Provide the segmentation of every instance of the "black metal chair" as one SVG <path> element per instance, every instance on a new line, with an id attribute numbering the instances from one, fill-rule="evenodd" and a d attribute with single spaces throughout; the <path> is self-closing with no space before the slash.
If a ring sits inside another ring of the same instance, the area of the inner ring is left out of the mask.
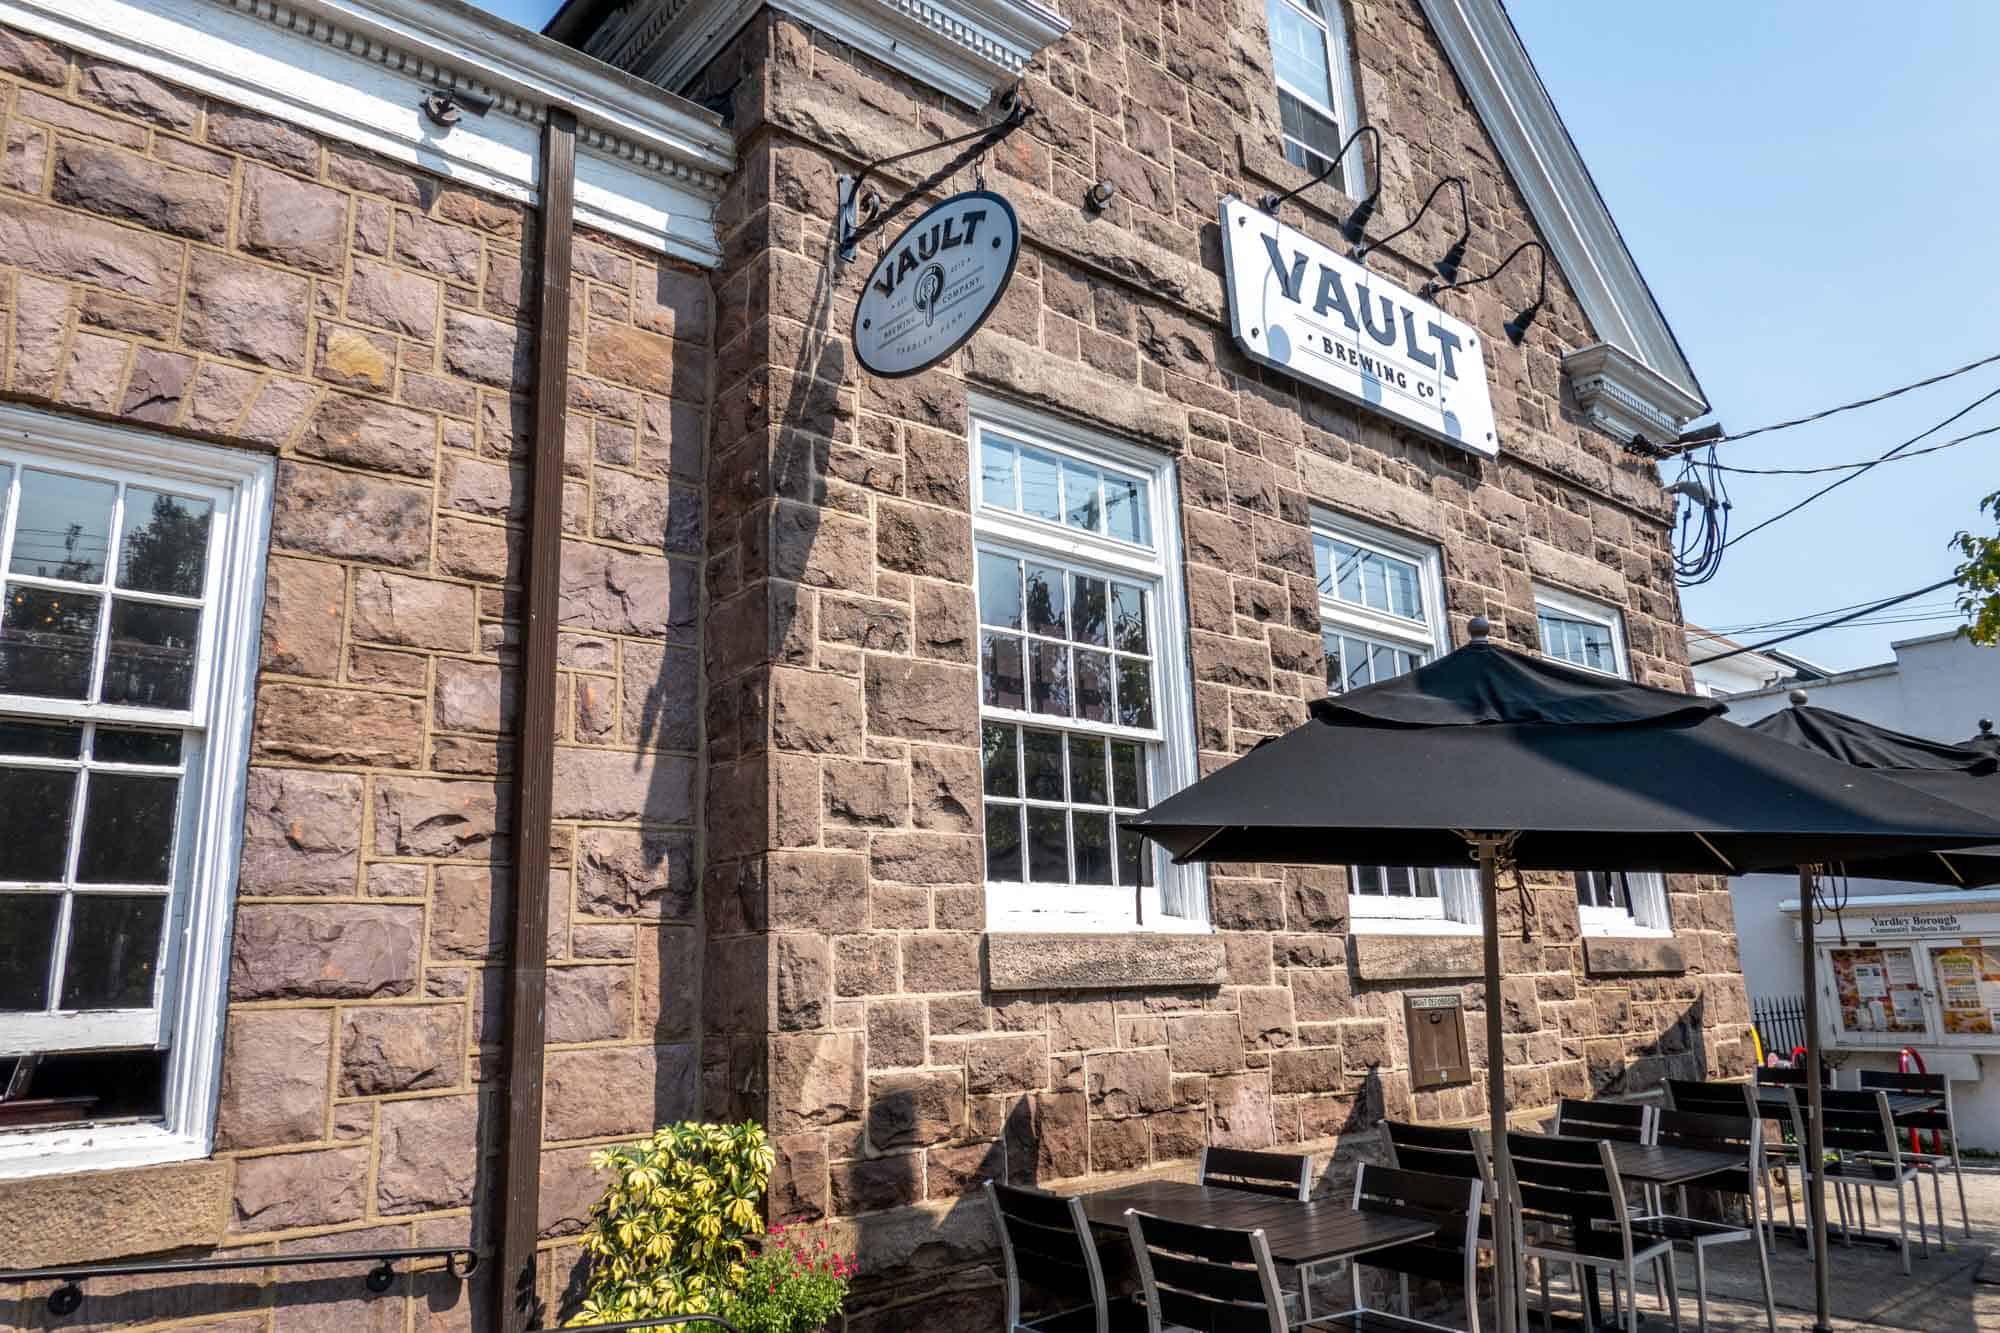
<path id="1" fill-rule="evenodd" d="M 1759 1104 L 1754 1085 L 1742 1082 L 1666 1080 L 1669 1107 L 1677 1111 L 1736 1119 L 1747 1115 L 1758 1122 L 1761 1165 L 1756 1177 L 1761 1186 L 1763 1220 L 1766 1227 L 1775 1227 L 1775 1188 L 1772 1179 L 1774 1161 L 1778 1176 L 1786 1182 L 1784 1196 L 1789 1226 L 1796 1230 L 1797 1218 L 1787 1168 L 1795 1163 L 1797 1152 L 1795 1145 L 1770 1137 L 1762 1128 L 1767 1123 L 1780 1123 L 1792 1128 L 1797 1117 L 1774 1117 Z M 1757 1207 L 1756 1194 L 1752 1196 L 1753 1215 Z"/>
<path id="2" fill-rule="evenodd" d="M 1172 1327 L 1245 1333 L 1288 1333 L 1291 1327 L 1264 1232 L 1194 1225 L 1133 1211 L 1126 1212 L 1129 1236 L 1141 1281 L 1148 1333 L 1160 1333 Z"/>
<path id="3" fill-rule="evenodd" d="M 1311 1181 L 1311 1156 L 1241 1150 L 1209 1146 L 1203 1148 L 1198 1169 L 1198 1184 L 1302 1201 L 1310 1199 Z"/>
<path id="4" fill-rule="evenodd" d="M 1942 1074 L 1908 1073 L 1899 1071 L 1867 1070 L 1859 1071 L 1860 1090 L 1942 1097 L 1943 1105 L 1935 1110 L 1906 1114 L 1897 1121 L 1898 1130 L 1943 1133 L 1948 1141 L 1948 1152 L 1905 1151 L 1904 1159 L 1931 1176 L 1942 1245 L 1945 1227 L 1940 1179 L 1947 1165 L 1955 1178 L 1961 1207 L 1962 1226 L 1968 1239 L 1971 1235 L 1955 1121 L 1950 1079 Z"/>
<path id="5" fill-rule="evenodd" d="M 1481 1182 L 1482 1215 L 1477 1242 L 1479 1249 L 1490 1252 L 1493 1247 L 1492 1212 L 1501 1200 L 1495 1186 L 1485 1133 L 1468 1127 L 1443 1127 L 1385 1121 L 1391 1165 L 1400 1169 Z M 1525 1284 L 1516 1284 L 1517 1327 L 1526 1328 Z M 1524 1272 L 1517 1253 L 1516 1273 Z M 1494 1326 L 1499 1323 L 1496 1303 Z"/>
<path id="6" fill-rule="evenodd" d="M 1642 1103 L 1634 1103 L 1564 1098 L 1559 1101 L 1553 1132 L 1559 1136 L 1643 1144 L 1649 1142 L 1654 1108 Z"/>
<path id="7" fill-rule="evenodd" d="M 1338 1329 L 1346 1333 L 1379 1333 L 1383 1330 L 1440 1328 L 1444 1326 L 1411 1317 L 1409 1278 L 1462 1284 L 1468 1333 L 1479 1333 L 1477 1277 L 1483 1186 L 1477 1177 L 1449 1176 L 1363 1164 L 1358 1171 L 1353 1201 L 1356 1210 L 1420 1218 L 1437 1223 L 1437 1233 L 1429 1239 L 1357 1255 L 1351 1262 L 1355 1309 L 1306 1323 L 1312 1329 Z M 1370 1267 L 1398 1274 L 1401 1315 L 1369 1309 L 1363 1296 L 1361 1270 Z"/>
<path id="8" fill-rule="evenodd" d="M 1762 1123 L 1740 1094 L 1733 1114 L 1706 1114 L 1675 1109 L 1662 1110 L 1656 1117 L 1655 1140 L 1659 1144 L 1739 1156 L 1744 1167 L 1708 1175 L 1690 1183 L 1696 1187 L 1743 1197 L 1747 1221 L 1744 1226 L 1692 1216 L 1687 1201 L 1687 1184 L 1677 1188 L 1677 1213 L 1658 1212 L 1630 1220 L 1635 1239 L 1662 1240 L 1693 1251 L 1698 1309 L 1698 1333 L 1708 1333 L 1707 1250 L 1713 1246 L 1752 1241 L 1756 1247 L 1770 1333 L 1777 1331 L 1767 1251 L 1757 1213 L 1756 1184 L 1763 1171 L 1761 1148 Z"/>
<path id="9" fill-rule="evenodd" d="M 1630 1298 L 1625 1304 L 1627 1333 L 1637 1333 L 1636 1279 L 1641 1266 L 1653 1263 L 1655 1286 L 1678 1325 L 1678 1296 L 1673 1282 L 1660 1267 L 1672 1254 L 1672 1243 L 1663 1239 L 1643 1239 L 1634 1235 L 1621 1178 L 1608 1140 L 1510 1133 L 1507 1143 L 1524 1230 L 1526 1257 L 1540 1261 L 1540 1284 L 1545 1328 L 1554 1329 L 1547 1275 L 1551 1262 L 1610 1273 L 1615 1305 L 1621 1281 Z"/>
<path id="10" fill-rule="evenodd" d="M 1927 1257 L 1929 1252 L 1919 1170 L 1904 1160 L 1885 1091 L 1822 1091 L 1822 1140 L 1826 1150 L 1839 1154 L 1838 1160 L 1824 1165 L 1825 1177 L 1834 1187 L 1844 1243 L 1853 1244 L 1848 1207 L 1848 1190 L 1854 1191 L 1854 1220 L 1866 1235 L 1862 1190 L 1868 1190 L 1867 1198 L 1878 1199 L 1880 1190 L 1895 1190 L 1899 1239 L 1904 1273 L 1911 1271 L 1907 1232 L 1908 1218 L 1903 1189 L 1913 1187 L 1920 1242 Z"/>
<path id="11" fill-rule="evenodd" d="M 1079 1199 L 1003 1185 L 988 1180 L 983 1187 L 998 1231 L 1004 1263 L 1005 1333 L 1133 1333 L 1147 1327 L 1147 1315 L 1133 1300 L 1109 1298 L 1098 1249 Z M 1049 1313 L 1025 1320 L 1022 1313 L 1022 1258 L 1030 1262 L 1026 1280 L 1037 1291 L 1064 1305 Z"/>

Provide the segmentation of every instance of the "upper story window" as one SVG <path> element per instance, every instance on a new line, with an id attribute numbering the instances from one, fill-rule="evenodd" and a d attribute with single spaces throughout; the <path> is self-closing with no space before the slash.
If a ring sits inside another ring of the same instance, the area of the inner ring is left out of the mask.
<path id="1" fill-rule="evenodd" d="M 1438 549 L 1350 519 L 1327 517 L 1316 523 L 1313 542 L 1329 695 L 1399 676 L 1447 649 L 1440 558 Z M 1358 929 L 1460 929 L 1480 922 L 1477 877 L 1469 868 L 1425 868 L 1362 866 L 1349 868 L 1350 912 Z"/>
<path id="2" fill-rule="evenodd" d="M 1205 886 L 1197 867 L 1171 867 L 1157 846 L 1116 826 L 1194 778 L 1191 707 L 1170 460 L 991 405 L 975 412 L 972 441 L 980 488 L 975 523 L 989 925 L 996 929 L 1192 928 L 1206 924 Z"/>
<path id="3" fill-rule="evenodd" d="M 1341 0 L 1265 0 L 1278 94 L 1284 154 L 1289 161 L 1316 174 L 1329 169 L 1345 138 L 1360 124 Z M 1334 180 L 1351 195 L 1362 192 L 1359 148 L 1352 150 Z"/>
<path id="4" fill-rule="evenodd" d="M 262 459 L 1 409 L 9 443 L 0 446 L 0 803 L 11 833 L 0 841 L 0 1092 L 45 1109 L 10 1118 L 0 1138 L 0 1175 L 84 1141 L 98 1165 L 206 1153 L 239 820 L 270 463 Z"/>

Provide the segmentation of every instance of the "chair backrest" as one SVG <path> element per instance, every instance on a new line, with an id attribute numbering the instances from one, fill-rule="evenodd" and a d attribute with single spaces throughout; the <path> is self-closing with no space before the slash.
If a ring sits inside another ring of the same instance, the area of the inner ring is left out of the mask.
<path id="1" fill-rule="evenodd" d="M 1942 1130 L 1949 1134 L 1955 1151 L 1957 1139 L 1953 1114 L 1950 1080 L 1947 1075 L 1883 1070 L 1859 1070 L 1859 1088 L 1864 1091 L 1881 1091 L 1942 1098 L 1942 1103 L 1937 1109 L 1903 1114 L 1897 1121 L 1899 1129 Z"/>
<path id="2" fill-rule="evenodd" d="M 1277 1277 L 1263 1230 L 1243 1231 L 1184 1223 L 1131 1210 L 1126 1213 L 1129 1235 L 1144 1293 L 1149 1331 L 1156 1333 L 1175 1325 L 1218 1333 L 1286 1333 L 1287 1322 Z"/>
<path id="3" fill-rule="evenodd" d="M 1402 1170 L 1480 1181 L 1490 1202 L 1493 1183 L 1484 1133 L 1472 1128 L 1419 1125 L 1393 1121 L 1384 1121 L 1390 1145 L 1391 1165 Z"/>
<path id="4" fill-rule="evenodd" d="M 1639 1143 L 1649 1142 L 1653 1108 L 1641 1103 L 1625 1103 L 1564 1098 L 1559 1102 L 1554 1131 L 1559 1136 Z"/>
<path id="5" fill-rule="evenodd" d="M 1747 1105 L 1739 1096 L 1739 1102 L 1733 1114 L 1709 1114 L 1670 1108 L 1659 1111 L 1656 1120 L 1654 1141 L 1658 1144 L 1733 1155 L 1742 1161 L 1746 1170 L 1753 1173 L 1762 1166 L 1761 1142 L 1762 1120 L 1749 1115 Z"/>
<path id="6" fill-rule="evenodd" d="M 1199 1184 L 1301 1201 L 1309 1200 L 1311 1185 L 1311 1156 L 1251 1151 L 1210 1146 L 1203 1149 L 1198 1178 Z"/>
<path id="7" fill-rule="evenodd" d="M 1435 1222 L 1438 1232 L 1426 1240 L 1394 1246 L 1357 1256 L 1353 1262 L 1424 1279 L 1463 1283 L 1469 1313 L 1476 1324 L 1478 1244 L 1483 1184 L 1477 1177 L 1440 1175 L 1363 1163 L 1357 1174 L 1353 1203 L 1355 1211 L 1390 1214 Z"/>
<path id="8" fill-rule="evenodd" d="M 1898 1138 L 1885 1091 L 1822 1090 L 1822 1139 L 1825 1149 L 1849 1153 L 1868 1153 L 1885 1155 L 1900 1166 Z"/>
<path id="9" fill-rule="evenodd" d="M 1005 1271 L 1006 1330 L 1011 1333 L 1021 1321 L 1021 1261 L 1026 1259 L 1033 1286 L 1064 1304 L 1063 1309 L 1094 1309 L 1095 1324 L 1076 1324 L 1076 1328 L 1094 1327 L 1097 1333 L 1108 1333 L 1109 1311 L 1105 1282 L 1096 1245 L 1079 1199 L 1005 1185 L 989 1180 L 983 1185 L 1000 1239 Z"/>
<path id="10" fill-rule="evenodd" d="M 1675 1110 L 1700 1114 L 1742 1117 L 1752 1115 L 1762 1117 L 1762 1112 L 1755 1106 L 1754 1088 L 1747 1083 L 1669 1079 L 1666 1083 L 1669 1107 Z"/>
<path id="11" fill-rule="evenodd" d="M 1507 1147 L 1524 1227 L 1537 1223 L 1588 1230 L 1599 1221 L 1612 1223 L 1627 1255 L 1631 1253 L 1631 1232 L 1624 1192 L 1609 1141 L 1538 1134 L 1508 1133 Z"/>
<path id="12" fill-rule="evenodd" d="M 1755 1079 L 1760 1085 L 1803 1087 L 1807 1085 L 1808 1071 L 1806 1067 L 1776 1066 L 1757 1066 Z M 1835 1071 L 1830 1064 L 1822 1062 L 1822 1086 L 1833 1087 Z"/>

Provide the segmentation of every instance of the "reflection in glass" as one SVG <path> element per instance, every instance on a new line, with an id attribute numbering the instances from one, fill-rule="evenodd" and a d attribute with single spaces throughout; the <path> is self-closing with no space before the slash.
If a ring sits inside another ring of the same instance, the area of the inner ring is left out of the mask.
<path id="1" fill-rule="evenodd" d="M 1020 481 L 1020 513 L 1051 521 L 1060 521 L 1062 515 L 1060 489 L 1060 464 L 1054 456 L 1024 446 L 1019 455 Z"/>
<path id="2" fill-rule="evenodd" d="M 1148 506 L 1148 484 L 1141 480 L 1107 474 L 1104 483 L 1107 503 L 1106 516 L 1106 530 L 1111 537 L 1138 545 L 1150 545 Z"/>
<path id="3" fill-rule="evenodd" d="M 0 881 L 36 883 L 60 883 L 64 878 L 77 772 L 60 769 L 0 767 L 0 812 L 4 812 L 5 831 L 0 836 Z"/>
<path id="4" fill-rule="evenodd" d="M 110 640 L 99 697 L 102 702 L 181 710 L 190 704 L 201 614 L 199 610 L 113 598 Z"/>
<path id="5" fill-rule="evenodd" d="M 178 732 L 116 728 L 99 725 L 92 742 L 93 758 L 100 762 L 165 766 L 177 765 L 180 761 L 182 734 Z"/>
<path id="6" fill-rule="evenodd" d="M 1150 886 L 1153 881 L 1152 869 L 1154 860 L 1153 848 L 1143 836 L 1137 833 L 1120 829 L 1117 835 L 1118 844 L 1119 882 L 1124 885 Z"/>
<path id="7" fill-rule="evenodd" d="M 36 720 L 17 716 L 0 716 L 0 755 L 14 755 L 51 758 L 77 758 L 81 749 L 82 727 L 81 723 Z"/>
<path id="8" fill-rule="evenodd" d="M 1019 767 L 1016 749 L 1016 729 L 1009 726 L 986 724 L 982 729 L 983 791 L 990 796 L 1019 797 Z"/>
<path id="9" fill-rule="evenodd" d="M 19 514 L 8 572 L 85 583 L 102 582 L 116 490 L 115 484 L 30 469 L 22 473 Z"/>
<path id="10" fill-rule="evenodd" d="M 1102 646 L 1107 644 L 1107 597 L 1105 580 L 1076 574 L 1073 578 L 1072 635 L 1074 641 Z"/>
<path id="11" fill-rule="evenodd" d="M 1010 557 L 981 552 L 978 558 L 978 585 L 979 617 L 982 624 L 1017 630 L 1022 627 L 1022 615 L 1020 581 L 1020 562 Z"/>
<path id="12" fill-rule="evenodd" d="M 48 971 L 54 951 L 54 934 L 63 899 L 59 895 L 0 894 L 0 1011 L 45 1010 L 48 1006 L 49 982 Z"/>
<path id="13" fill-rule="evenodd" d="M 64 590 L 11 584 L 6 587 L 4 609 L 0 609 L 0 693 L 14 693 L 81 700 L 88 696 L 101 597 Z"/>
<path id="14" fill-rule="evenodd" d="M 1083 719 L 1109 723 L 1113 717 L 1111 656 L 1106 653 L 1077 649 L 1074 655 L 1076 717 Z"/>
<path id="15" fill-rule="evenodd" d="M 1074 839 L 1075 883 L 1108 885 L 1113 882 L 1112 869 L 1110 818 L 1108 814 L 1074 811 L 1071 816 Z"/>
<path id="16" fill-rule="evenodd" d="M 167 884 L 170 874 L 178 777 L 98 772 L 92 774 L 85 799 L 85 810 L 76 878 L 78 883 Z"/>
<path id="17" fill-rule="evenodd" d="M 1154 715 L 1148 662 L 1141 659 L 1119 658 L 1117 662 L 1118 676 L 1117 698 L 1119 719 L 1121 725 L 1151 729 L 1154 725 Z"/>
<path id="18" fill-rule="evenodd" d="M 127 487 L 119 559 L 118 587 L 139 591 L 194 597 L 202 594 L 212 503 L 135 487 Z"/>
<path id="19" fill-rule="evenodd" d="M 1060 801 L 1065 799 L 1063 760 L 1063 737 L 1061 733 L 1032 729 L 1022 729 L 1022 757 L 1026 796 L 1031 800 Z"/>
<path id="20" fill-rule="evenodd" d="M 1142 748 L 1138 742 L 1114 740 L 1110 744 L 1111 770 L 1115 805 L 1126 808 L 1143 809 L 1148 805 L 1146 777 Z"/>
<path id="21" fill-rule="evenodd" d="M 1023 880 L 1022 859 L 1021 806 L 989 802 L 985 806 L 985 835 L 988 881 L 1019 882 Z"/>
<path id="22" fill-rule="evenodd" d="M 1025 706 L 1021 657 L 1021 641 L 1014 636 L 982 631 L 981 673 L 983 702 L 989 706 L 1003 708 L 1020 709 Z"/>
<path id="23" fill-rule="evenodd" d="M 1027 807 L 1027 833 L 1029 878 L 1034 881 L 1062 883 L 1070 882 L 1067 839 L 1066 814 L 1062 809 Z"/>
<path id="24" fill-rule="evenodd" d="M 1149 650 L 1144 590 L 1134 585 L 1113 582 L 1111 586 L 1111 615 L 1113 624 L 1114 646 L 1123 651 L 1145 653 Z"/>
<path id="25" fill-rule="evenodd" d="M 1095 532 L 1102 530 L 1101 475 L 1097 469 L 1073 463 L 1065 463 L 1063 470 L 1064 495 L 1066 506 L 1065 521 L 1069 526 Z"/>
<path id="26" fill-rule="evenodd" d="M 1418 620 L 1425 619 L 1416 566 L 1398 561 L 1389 564 L 1389 609 L 1392 613 L 1406 618 Z"/>
<path id="27" fill-rule="evenodd" d="M 1068 717 L 1072 713 L 1070 684 L 1068 670 L 1068 649 L 1059 644 L 1030 641 L 1030 660 L 1031 707 L 1033 712 Z"/>
<path id="28" fill-rule="evenodd" d="M 1065 577 L 1062 571 L 1053 567 L 1029 564 L 1026 570 L 1026 606 L 1028 626 L 1033 632 L 1058 637 L 1066 637 Z"/>
<path id="29" fill-rule="evenodd" d="M 1323 638 L 1325 653 L 1325 666 L 1326 686 L 1328 694 L 1338 694 L 1345 690 L 1345 674 L 1342 662 L 1342 641 L 1339 635 L 1325 634 Z"/>
<path id="30" fill-rule="evenodd" d="M 1014 510 L 1018 503 L 1015 490 L 1015 452 L 1012 444 L 987 434 L 982 441 L 981 464 L 981 499 L 985 505 Z"/>
<path id="31" fill-rule="evenodd" d="M 1073 733 L 1068 739 L 1070 768 L 1071 800 L 1077 804 L 1104 805 L 1109 803 L 1104 739 Z"/>
<path id="32" fill-rule="evenodd" d="M 69 950 L 64 961 L 61 1008 L 72 1009 L 151 1008 L 166 898 L 162 895 L 130 896 L 78 894 L 72 900 Z"/>

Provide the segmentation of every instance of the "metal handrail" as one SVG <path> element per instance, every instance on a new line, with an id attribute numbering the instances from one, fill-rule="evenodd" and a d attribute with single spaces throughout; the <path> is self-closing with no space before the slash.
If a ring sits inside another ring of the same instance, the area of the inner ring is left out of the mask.
<path id="1" fill-rule="evenodd" d="M 458 1279 L 471 1275 L 479 1266 L 480 1252 L 467 1246 L 433 1246 L 384 1250 L 305 1253 L 211 1259 L 157 1260 L 34 1268 L 0 1272 L 0 1284 L 54 1281 L 61 1283 L 46 1297 L 49 1310 L 58 1317 L 74 1313 L 84 1301 L 83 1282 L 96 1278 L 203 1272 L 365 1262 L 374 1263 L 362 1279 L 369 1292 L 387 1292 L 397 1275 L 394 1265 L 397 1260 L 444 1258 L 446 1271 Z"/>

